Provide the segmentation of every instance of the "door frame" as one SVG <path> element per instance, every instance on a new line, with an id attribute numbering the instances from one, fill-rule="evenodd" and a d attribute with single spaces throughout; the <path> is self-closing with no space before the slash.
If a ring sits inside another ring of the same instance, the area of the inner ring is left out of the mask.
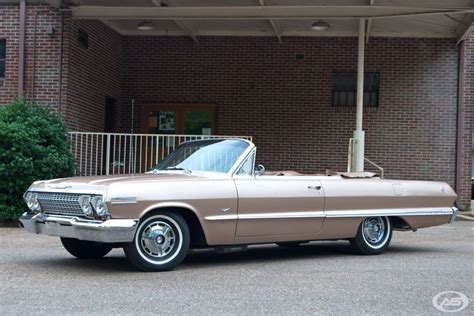
<path id="1" fill-rule="evenodd" d="M 190 111 L 207 111 L 211 112 L 211 125 L 212 133 L 215 134 L 217 129 L 217 104 L 202 104 L 198 103 L 194 104 L 180 103 L 168 103 L 146 102 L 141 107 L 140 132 L 148 135 L 148 113 L 151 111 L 166 111 L 168 110 L 176 112 L 176 118 L 175 135 L 183 135 L 185 126 L 184 125 L 184 113 Z"/>

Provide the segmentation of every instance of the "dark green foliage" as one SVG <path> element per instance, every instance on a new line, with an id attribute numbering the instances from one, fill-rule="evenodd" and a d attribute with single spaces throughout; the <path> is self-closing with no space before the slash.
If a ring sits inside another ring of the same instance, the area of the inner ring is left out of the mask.
<path id="1" fill-rule="evenodd" d="M 71 176 L 74 171 L 74 159 L 70 152 L 66 126 L 55 112 L 48 108 L 33 105 L 28 100 L 20 100 L 5 106 L 0 106 L 0 220 L 13 220 L 18 218 L 27 208 L 22 196 L 31 183 L 37 180 Z"/>

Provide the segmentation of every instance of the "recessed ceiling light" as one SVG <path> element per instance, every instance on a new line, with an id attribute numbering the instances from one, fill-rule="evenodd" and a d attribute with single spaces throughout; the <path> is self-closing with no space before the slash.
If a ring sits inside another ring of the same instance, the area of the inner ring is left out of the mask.
<path id="1" fill-rule="evenodd" d="M 312 30 L 317 31 L 324 31 L 329 29 L 330 27 L 329 23 L 328 23 L 324 21 L 316 21 L 318 22 L 313 23 L 311 27 Z"/>
<path id="2" fill-rule="evenodd" d="M 137 25 L 137 29 L 142 31 L 146 31 L 153 30 L 155 28 L 152 24 L 151 22 L 147 21 L 142 21 Z"/>

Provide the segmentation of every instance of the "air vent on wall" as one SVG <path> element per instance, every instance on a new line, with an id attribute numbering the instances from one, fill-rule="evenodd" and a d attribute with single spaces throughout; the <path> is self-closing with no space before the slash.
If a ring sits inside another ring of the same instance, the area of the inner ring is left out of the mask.
<path id="1" fill-rule="evenodd" d="M 295 59 L 298 60 L 304 60 L 305 58 L 305 54 L 303 53 L 296 53 L 295 55 Z"/>

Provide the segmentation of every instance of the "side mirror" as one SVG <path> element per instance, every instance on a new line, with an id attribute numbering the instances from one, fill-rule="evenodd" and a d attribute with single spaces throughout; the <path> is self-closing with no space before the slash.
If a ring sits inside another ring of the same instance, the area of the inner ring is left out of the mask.
<path id="1" fill-rule="evenodd" d="M 262 176 L 265 172 L 265 167 L 263 165 L 259 164 L 258 164 L 255 169 L 255 175 L 258 176 Z"/>

